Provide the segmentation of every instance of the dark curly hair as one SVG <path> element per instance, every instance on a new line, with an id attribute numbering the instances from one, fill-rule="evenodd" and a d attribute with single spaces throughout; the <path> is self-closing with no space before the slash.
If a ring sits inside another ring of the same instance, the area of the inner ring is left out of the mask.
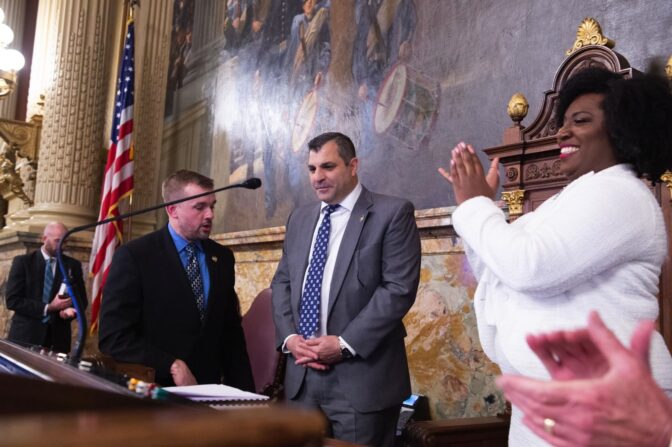
<path id="1" fill-rule="evenodd" d="M 672 93 L 669 83 L 666 79 L 649 74 L 636 76 L 631 79 L 624 79 L 618 74 L 603 68 L 591 67 L 578 72 L 567 81 L 559 93 L 556 109 L 556 118 L 558 125 L 562 126 L 566 110 L 575 99 L 585 94 L 594 93 L 605 95 L 601 106 L 605 114 L 605 122 L 608 136 L 618 162 L 632 164 L 638 176 L 646 178 L 654 183 L 660 180 L 660 176 L 667 170 L 672 168 Z"/>

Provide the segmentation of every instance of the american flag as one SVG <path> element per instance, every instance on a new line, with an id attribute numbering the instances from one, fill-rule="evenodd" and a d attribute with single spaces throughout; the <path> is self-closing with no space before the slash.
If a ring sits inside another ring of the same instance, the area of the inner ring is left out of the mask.
<path id="1" fill-rule="evenodd" d="M 134 24 L 131 19 L 127 25 L 123 54 L 119 74 L 111 136 L 101 195 L 101 206 L 99 216 L 100 220 L 120 215 L 119 203 L 133 192 L 133 145 L 132 141 L 134 92 Z M 96 227 L 90 259 L 90 273 L 92 277 L 92 300 L 91 333 L 96 333 L 98 326 L 98 317 L 102 296 L 102 292 L 115 251 L 122 241 L 123 223 L 119 221 Z"/>

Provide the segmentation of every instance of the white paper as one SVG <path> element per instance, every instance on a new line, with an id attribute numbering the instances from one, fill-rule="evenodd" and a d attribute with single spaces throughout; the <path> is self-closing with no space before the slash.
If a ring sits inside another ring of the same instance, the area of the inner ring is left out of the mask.
<path id="1" fill-rule="evenodd" d="M 58 292 L 57 295 L 67 295 L 67 288 L 65 283 L 63 282 L 60 287 Z"/>
<path id="2" fill-rule="evenodd" d="M 194 401 L 221 400 L 227 401 L 250 400 L 269 400 L 268 396 L 248 392 L 232 387 L 221 384 L 205 384 L 201 385 L 165 387 L 165 390 L 175 394 L 180 395 Z"/>

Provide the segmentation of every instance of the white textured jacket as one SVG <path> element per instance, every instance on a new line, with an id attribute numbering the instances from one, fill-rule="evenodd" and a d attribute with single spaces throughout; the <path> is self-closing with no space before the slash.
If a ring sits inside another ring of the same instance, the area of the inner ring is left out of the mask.
<path id="1" fill-rule="evenodd" d="M 546 370 L 526 344 L 526 334 L 585 327 L 589 310 L 597 310 L 609 328 L 627 345 L 637 323 L 643 319 L 656 319 L 659 311 L 657 298 L 659 277 L 667 246 L 665 225 L 660 207 L 646 185 L 638 179 L 630 165 L 620 164 L 596 173 L 591 172 L 578 178 L 531 213 L 526 214 L 512 223 L 507 223 L 504 213 L 488 198 L 481 196 L 466 201 L 457 208 L 452 216 L 454 228 L 463 240 L 469 261 L 478 281 L 475 297 L 475 306 L 481 343 L 486 354 L 505 372 L 541 378 L 548 378 Z M 661 335 L 655 332 L 651 349 L 651 361 L 654 377 L 670 395 L 672 389 L 672 359 Z"/>

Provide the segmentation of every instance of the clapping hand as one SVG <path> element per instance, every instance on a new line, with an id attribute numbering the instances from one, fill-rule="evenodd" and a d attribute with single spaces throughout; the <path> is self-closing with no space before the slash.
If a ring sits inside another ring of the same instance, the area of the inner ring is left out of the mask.
<path id="1" fill-rule="evenodd" d="M 499 184 L 499 158 L 493 159 L 486 175 L 480 161 L 472 146 L 461 141 L 452 151 L 452 157 L 449 171 L 442 168 L 438 169 L 439 173 L 448 181 L 453 185 L 456 200 L 458 205 L 471 198 L 479 196 L 484 196 L 494 200 Z"/>

